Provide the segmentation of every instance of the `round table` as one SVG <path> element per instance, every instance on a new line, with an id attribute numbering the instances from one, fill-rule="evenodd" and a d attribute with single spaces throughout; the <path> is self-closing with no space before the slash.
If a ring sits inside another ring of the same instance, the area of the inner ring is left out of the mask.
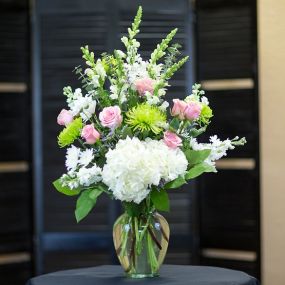
<path id="1" fill-rule="evenodd" d="M 96 267 L 62 271 L 39 276 L 29 280 L 26 285 L 120 285 L 133 284 L 174 285 L 252 285 L 258 285 L 259 283 L 256 279 L 243 272 L 227 269 L 214 267 L 198 266 L 163 265 L 161 269 L 159 277 L 140 279 L 134 279 L 126 278 L 121 267 L 119 266 L 108 265 Z"/>

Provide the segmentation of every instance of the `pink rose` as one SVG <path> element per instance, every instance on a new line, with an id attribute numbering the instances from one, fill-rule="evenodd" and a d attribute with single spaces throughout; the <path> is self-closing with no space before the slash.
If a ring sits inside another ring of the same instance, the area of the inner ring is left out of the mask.
<path id="1" fill-rule="evenodd" d="M 181 100 L 177 99 L 173 99 L 173 102 L 174 104 L 171 111 L 171 115 L 174 116 L 178 116 L 181 120 L 185 119 L 184 112 L 187 105 L 187 103 Z"/>
<path id="2" fill-rule="evenodd" d="M 195 102 L 192 102 L 188 103 L 184 111 L 185 118 L 189 120 L 194 120 L 198 118 L 200 116 L 201 112 L 201 105 L 199 103 Z"/>
<path id="3" fill-rule="evenodd" d="M 96 130 L 92 124 L 89 124 L 84 126 L 81 133 L 81 137 L 84 138 L 87 144 L 94 144 L 96 141 L 100 139 L 100 133 Z"/>
<path id="4" fill-rule="evenodd" d="M 57 123 L 60 125 L 62 125 L 66 126 L 72 122 L 73 120 L 73 116 L 71 112 L 65 109 L 62 109 L 60 113 L 57 118 Z"/>
<path id="5" fill-rule="evenodd" d="M 155 80 L 154 80 L 150 78 L 146 77 L 146 78 L 139 79 L 135 81 L 134 85 L 140 96 L 141 96 L 145 95 L 145 91 L 146 93 L 147 91 L 152 94 L 153 94 L 155 84 Z"/>
<path id="6" fill-rule="evenodd" d="M 164 143 L 169 147 L 173 149 L 177 148 L 177 147 L 182 145 L 182 139 L 174 133 L 170 131 L 166 131 L 164 134 Z"/>
<path id="7" fill-rule="evenodd" d="M 100 120 L 102 125 L 105 127 L 107 127 L 113 129 L 121 125 L 123 117 L 122 119 L 122 117 L 120 108 L 117 106 L 112 106 L 104 108 L 101 112 L 100 111 L 99 118 Z"/>

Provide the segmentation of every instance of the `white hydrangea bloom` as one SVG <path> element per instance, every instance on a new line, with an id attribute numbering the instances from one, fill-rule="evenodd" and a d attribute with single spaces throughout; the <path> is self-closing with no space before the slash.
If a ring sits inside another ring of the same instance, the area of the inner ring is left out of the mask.
<path id="1" fill-rule="evenodd" d="M 80 153 L 79 164 L 83 166 L 87 166 L 93 159 L 94 158 L 93 153 L 93 149 L 87 149 L 85 150 Z"/>
<path id="2" fill-rule="evenodd" d="M 221 141 L 216 135 L 210 137 L 210 143 L 198 143 L 195 137 L 190 140 L 190 146 L 191 146 L 193 150 L 198 150 L 211 149 L 211 152 L 209 156 L 205 161 L 207 163 L 211 165 L 215 166 L 215 161 L 218 160 L 224 156 L 226 156 L 229 149 L 234 149 L 235 147 L 232 143 L 232 141 L 228 139 Z"/>
<path id="3" fill-rule="evenodd" d="M 76 168 L 77 167 L 80 154 L 80 149 L 72 145 L 71 147 L 67 149 L 65 165 L 66 165 L 68 171 L 74 171 Z"/>
<path id="4" fill-rule="evenodd" d="M 174 180 L 180 175 L 182 175 L 186 172 L 188 163 L 184 153 L 179 149 L 171 149 L 165 145 L 163 141 L 159 141 L 148 139 L 145 141 L 141 141 L 135 137 L 131 139 L 129 137 L 124 140 L 120 140 L 114 150 L 110 149 L 106 155 L 106 163 L 103 169 L 102 175 L 103 181 L 113 193 L 114 197 L 118 200 L 139 203 L 149 194 L 151 186 L 152 184 L 158 186 L 163 179 L 166 182 Z"/>
<path id="5" fill-rule="evenodd" d="M 94 183 L 96 183 L 102 180 L 101 173 L 102 172 L 101 168 L 96 165 L 95 165 L 90 168 L 83 167 L 81 168 L 80 169 L 77 174 L 78 182 L 79 180 L 80 185 L 85 186 L 89 186 Z"/>

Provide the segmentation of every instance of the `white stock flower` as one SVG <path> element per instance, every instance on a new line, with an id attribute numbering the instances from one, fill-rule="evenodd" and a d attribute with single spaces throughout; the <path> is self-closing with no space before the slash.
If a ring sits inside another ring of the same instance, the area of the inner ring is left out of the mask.
<path id="1" fill-rule="evenodd" d="M 163 101 L 163 102 L 159 107 L 159 109 L 165 112 L 168 107 L 169 107 L 169 103 L 167 101 Z"/>
<path id="2" fill-rule="evenodd" d="M 65 165 L 66 165 L 68 171 L 74 171 L 76 168 L 77 167 L 80 154 L 80 149 L 72 145 L 71 147 L 67 149 Z"/>
<path id="3" fill-rule="evenodd" d="M 87 121 L 95 112 L 96 105 L 96 101 L 91 98 L 93 97 L 89 96 L 84 96 L 86 97 L 80 97 L 76 100 L 71 103 L 73 104 L 70 104 L 70 108 L 72 112 L 73 116 L 77 116 L 79 113 L 84 121 Z"/>
<path id="4" fill-rule="evenodd" d="M 80 185 L 85 186 L 89 186 L 94 183 L 96 183 L 102 180 L 101 175 L 101 168 L 100 168 L 96 165 L 95 165 L 90 168 L 86 168 L 84 167 L 80 168 L 77 174 L 78 182 L 79 180 Z"/>
<path id="5" fill-rule="evenodd" d="M 118 89 L 116 85 L 111 85 L 110 88 L 110 98 L 114 100 L 117 99 L 118 99 Z"/>
<path id="6" fill-rule="evenodd" d="M 103 181 L 113 193 L 114 197 L 122 201 L 133 201 L 136 203 L 140 203 L 150 192 L 151 185 L 158 185 L 163 180 L 166 182 L 174 180 L 180 175 L 182 175 L 186 172 L 188 163 L 184 153 L 179 149 L 171 149 L 166 146 L 163 141 L 159 141 L 148 139 L 145 141 L 141 141 L 135 137 L 132 139 L 128 137 L 124 140 L 120 140 L 114 150 L 110 149 L 106 155 L 106 163 L 103 169 L 102 175 Z"/>
<path id="7" fill-rule="evenodd" d="M 190 141 L 190 146 L 191 146 L 193 150 L 198 150 L 211 149 L 211 152 L 209 156 L 205 161 L 207 163 L 211 165 L 215 166 L 215 161 L 218 160 L 224 156 L 226 156 L 229 149 L 234 149 L 235 147 L 229 139 L 222 141 L 215 135 L 210 137 L 210 143 L 198 143 L 196 139 L 192 138 Z"/>
<path id="8" fill-rule="evenodd" d="M 85 166 L 87 166 L 93 159 L 94 158 L 93 153 L 93 149 L 87 149 L 85 150 L 80 153 L 79 164 Z"/>

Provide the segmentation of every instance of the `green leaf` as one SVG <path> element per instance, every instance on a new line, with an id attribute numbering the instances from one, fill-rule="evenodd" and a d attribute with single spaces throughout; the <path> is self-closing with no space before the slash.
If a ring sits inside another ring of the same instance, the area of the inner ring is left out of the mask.
<path id="1" fill-rule="evenodd" d="M 200 135 L 206 131 L 207 127 L 208 126 L 205 126 L 198 129 L 194 129 L 196 128 L 191 129 L 189 133 L 190 136 L 195 138 L 196 137 Z"/>
<path id="2" fill-rule="evenodd" d="M 198 164 L 202 162 L 210 155 L 211 151 L 211 149 L 199 150 L 191 150 L 189 149 L 185 151 L 185 155 L 189 163 L 189 165 L 190 167 L 194 165 Z"/>
<path id="3" fill-rule="evenodd" d="M 80 193 L 80 189 L 78 188 L 74 189 L 70 189 L 70 188 L 66 186 L 62 186 L 62 183 L 61 185 L 60 179 L 58 179 L 53 182 L 53 186 L 55 187 L 57 191 L 68 196 L 74 196 L 79 194 Z"/>
<path id="4" fill-rule="evenodd" d="M 79 222 L 88 215 L 95 205 L 97 201 L 98 196 L 102 194 L 103 190 L 101 187 L 100 188 L 96 188 L 90 189 L 83 191 L 79 198 L 78 199 L 76 205 L 75 215 L 77 222 Z"/>
<path id="5" fill-rule="evenodd" d="M 165 183 L 164 189 L 170 189 L 177 188 L 185 184 L 186 182 L 187 184 L 187 182 L 184 177 L 180 176 L 179 177 L 172 181 L 167 183 L 166 185 Z"/>
<path id="6" fill-rule="evenodd" d="M 160 211 L 169 211 L 169 200 L 167 192 L 163 189 L 159 190 L 155 189 L 153 189 L 150 194 L 151 201 L 152 201 L 156 209 Z"/>
<path id="7" fill-rule="evenodd" d="M 130 202 L 124 202 L 123 205 L 125 210 L 129 216 L 133 217 L 137 217 L 144 212 L 144 203 L 136 204 L 138 203 Z"/>
<path id="8" fill-rule="evenodd" d="M 185 178 L 187 180 L 195 178 L 199 176 L 205 172 L 216 172 L 216 171 L 215 167 L 203 162 L 194 166 L 186 173 Z"/>
<path id="9" fill-rule="evenodd" d="M 177 129 L 178 131 L 179 126 L 181 121 L 177 118 L 173 118 L 170 123 L 170 127 L 176 131 Z"/>

